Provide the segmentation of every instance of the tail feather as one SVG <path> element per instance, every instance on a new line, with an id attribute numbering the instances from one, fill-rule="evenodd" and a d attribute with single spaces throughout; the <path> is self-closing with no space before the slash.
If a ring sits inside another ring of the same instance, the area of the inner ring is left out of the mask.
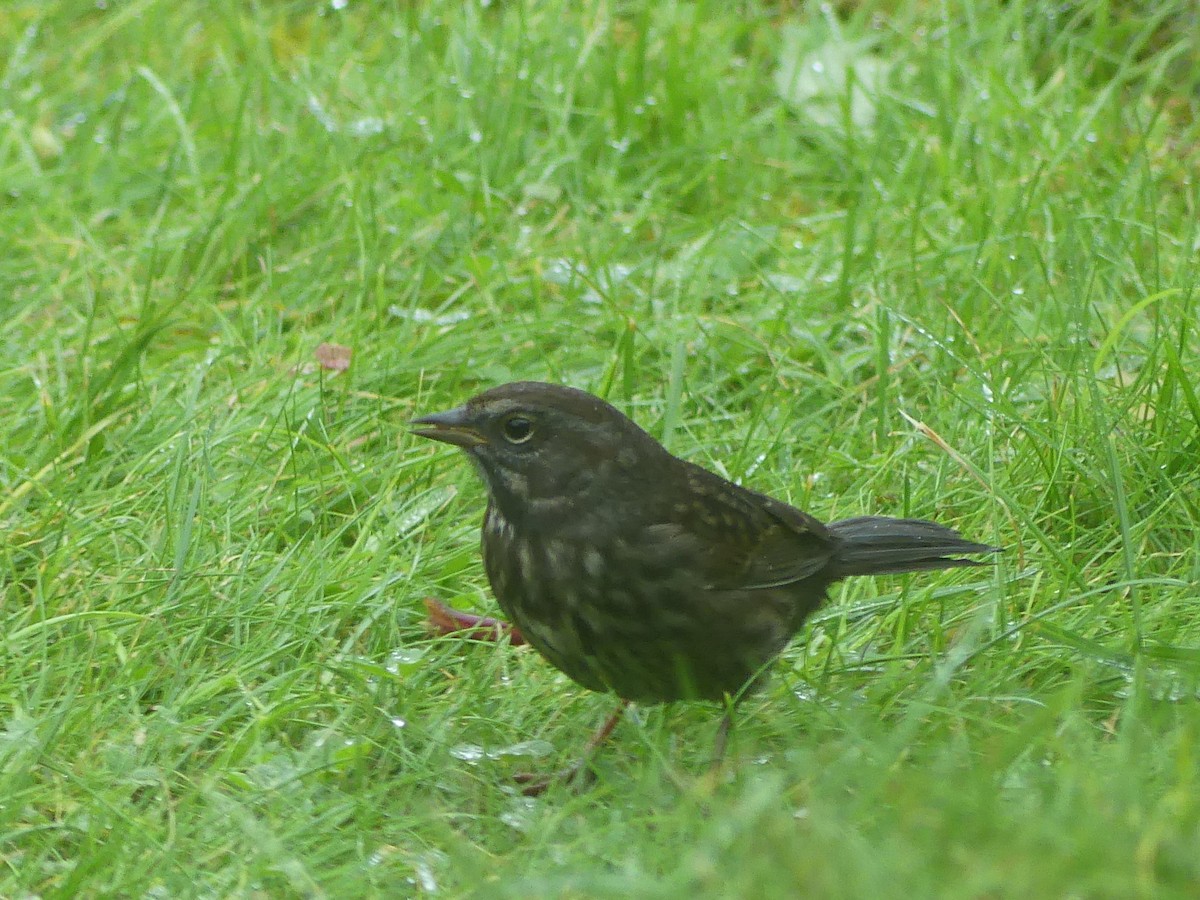
<path id="1" fill-rule="evenodd" d="M 841 542 L 832 561 L 838 577 L 879 574 L 895 574 L 925 570 L 984 565 L 983 561 L 959 558 L 958 554 L 979 554 L 1000 552 L 1000 548 L 963 539 L 957 531 L 926 520 L 863 516 L 830 523 L 828 528 Z"/>

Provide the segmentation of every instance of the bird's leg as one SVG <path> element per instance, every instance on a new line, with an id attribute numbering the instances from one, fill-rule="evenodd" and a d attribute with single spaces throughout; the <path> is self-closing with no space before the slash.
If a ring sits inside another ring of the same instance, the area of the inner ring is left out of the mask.
<path id="1" fill-rule="evenodd" d="M 586 786 L 595 780 L 595 773 L 590 764 L 595 752 L 609 738 L 631 701 L 621 700 L 620 704 L 588 741 L 581 756 L 568 767 L 549 774 L 527 773 L 518 773 L 513 779 L 522 785 L 521 792 L 527 796 L 539 796 L 551 785 L 558 782 L 565 782 L 580 787 Z"/>
<path id="2" fill-rule="evenodd" d="M 734 725 L 734 716 L 745 694 L 745 690 L 733 696 L 726 696 L 724 713 L 719 724 L 714 741 L 713 755 L 706 780 L 709 785 L 715 787 L 721 771 L 728 744 L 729 737 Z"/>
<path id="3" fill-rule="evenodd" d="M 428 615 L 428 622 L 430 629 L 439 635 L 456 634 L 469 639 L 498 641 L 506 634 L 514 647 L 527 643 L 519 629 L 512 624 L 496 618 L 476 615 L 454 609 L 434 597 L 425 597 L 424 602 Z"/>
<path id="4" fill-rule="evenodd" d="M 714 740 L 713 754 L 706 772 L 693 783 L 694 788 L 702 795 L 711 796 L 718 788 L 721 782 L 722 768 L 730 734 L 733 728 L 734 716 L 740 697 L 727 697 L 725 701 L 725 711 L 718 726 Z M 680 788 L 686 787 L 681 783 Z"/>

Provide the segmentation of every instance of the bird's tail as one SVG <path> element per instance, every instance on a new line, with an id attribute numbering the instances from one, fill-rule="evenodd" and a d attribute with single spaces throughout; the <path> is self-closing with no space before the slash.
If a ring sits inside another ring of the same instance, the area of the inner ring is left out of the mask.
<path id="1" fill-rule="evenodd" d="M 959 558 L 958 554 L 979 554 L 1000 552 L 1001 548 L 965 540 L 956 531 L 929 521 L 869 516 L 863 516 L 830 523 L 827 527 L 841 542 L 831 562 L 838 578 L 856 575 L 895 574 L 925 570 L 984 565 L 981 561 Z"/>

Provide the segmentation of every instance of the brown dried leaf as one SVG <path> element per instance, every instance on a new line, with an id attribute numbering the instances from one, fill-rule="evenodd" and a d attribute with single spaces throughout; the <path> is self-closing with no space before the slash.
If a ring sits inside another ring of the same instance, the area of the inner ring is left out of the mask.
<path id="1" fill-rule="evenodd" d="M 322 343 L 315 348 L 314 355 L 322 368 L 334 371 L 346 371 L 350 366 L 352 355 L 352 349 L 342 345 L 327 343 Z"/>

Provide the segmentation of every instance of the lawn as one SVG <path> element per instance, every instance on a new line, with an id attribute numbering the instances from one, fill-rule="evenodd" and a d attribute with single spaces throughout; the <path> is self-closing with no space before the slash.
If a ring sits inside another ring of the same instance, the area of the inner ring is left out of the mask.
<path id="1" fill-rule="evenodd" d="M 1200 15 L 1191 0 L 1030 3 L 486 2 L 9 0 L 0 11 L 0 616 L 0 897 L 1200 897 L 1200 279 Z M 569 762 L 614 702 L 570 683 L 529 649 L 429 633 L 424 597 L 494 614 L 477 547 L 485 491 L 460 454 L 408 434 L 406 421 L 517 378 L 564 382 L 604 396 L 682 456 L 829 520 L 868 513 L 930 517 L 1008 550 L 993 567 L 851 581 L 838 589 L 740 711 L 724 768 L 708 772 L 720 708 L 700 703 L 636 709 L 597 758 L 595 787 L 522 797 L 511 775 Z"/>

